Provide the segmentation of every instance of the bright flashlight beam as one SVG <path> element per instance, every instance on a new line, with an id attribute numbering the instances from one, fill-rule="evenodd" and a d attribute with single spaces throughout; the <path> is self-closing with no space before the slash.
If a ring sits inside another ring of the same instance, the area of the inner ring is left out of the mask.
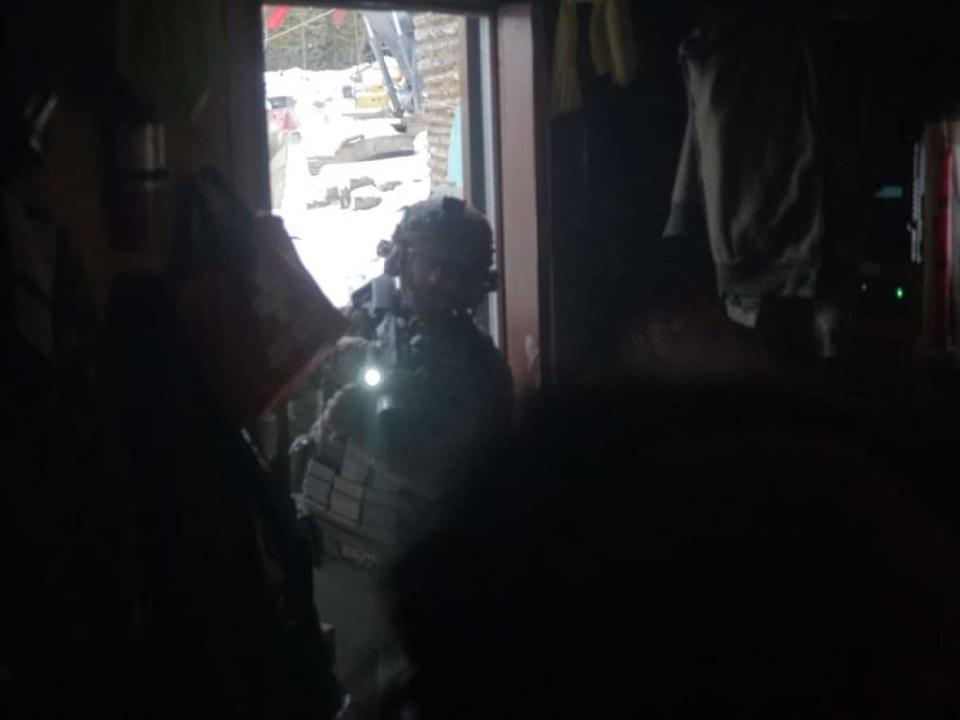
<path id="1" fill-rule="evenodd" d="M 365 370 L 363 378 L 366 385 L 370 387 L 376 387 L 380 385 L 383 379 L 380 371 L 375 368 L 370 368 Z"/>

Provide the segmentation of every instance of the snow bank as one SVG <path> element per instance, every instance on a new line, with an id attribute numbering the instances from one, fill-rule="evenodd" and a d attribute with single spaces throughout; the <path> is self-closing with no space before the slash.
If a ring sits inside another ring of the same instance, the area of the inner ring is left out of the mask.
<path id="1" fill-rule="evenodd" d="M 307 157 L 313 155 L 332 155 L 345 138 L 357 135 L 376 136 L 395 132 L 390 119 L 367 119 L 344 115 L 355 112 L 352 100 L 343 98 L 342 85 L 351 85 L 355 69 L 339 71 L 305 71 L 295 68 L 286 71 L 265 73 L 268 94 L 289 95 L 296 99 L 302 141 L 289 147 L 283 196 L 278 212 L 292 237 L 302 262 L 332 302 L 339 306 L 348 306 L 351 293 L 382 271 L 382 261 L 376 255 L 377 243 L 390 237 L 406 206 L 427 198 L 431 192 L 425 132 L 415 139 L 415 155 L 380 160 L 324 166 L 316 177 L 309 174 Z M 369 177 L 375 185 L 353 190 L 351 199 L 374 196 L 381 199 L 380 205 L 368 210 L 343 209 L 338 201 L 321 208 L 316 205 L 326 200 L 329 188 L 349 187 L 350 181 Z M 362 68 L 364 76 L 369 68 Z"/>
<path id="2" fill-rule="evenodd" d="M 310 71 L 296 67 L 283 70 L 266 72 L 264 76 L 267 97 L 291 96 L 306 102 L 326 102 L 343 100 L 343 87 L 359 89 L 365 87 L 383 86 L 383 79 L 379 66 L 374 62 L 342 70 L 332 70 Z M 394 80 L 398 81 L 402 78 L 397 61 L 388 55 L 385 59 L 389 71 Z M 341 108 L 345 113 L 355 110 L 351 100 L 349 105 Z"/>

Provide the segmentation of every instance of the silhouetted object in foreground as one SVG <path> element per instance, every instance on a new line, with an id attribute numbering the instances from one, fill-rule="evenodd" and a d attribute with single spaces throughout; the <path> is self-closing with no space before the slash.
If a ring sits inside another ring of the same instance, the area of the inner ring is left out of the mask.
<path id="1" fill-rule="evenodd" d="M 388 584 L 397 624 L 416 672 L 405 689 L 405 701 L 421 718 L 558 717 L 938 717 L 958 708 L 958 582 L 946 533 L 878 451 L 874 434 L 860 420 L 781 397 L 747 397 L 706 390 L 620 388 L 574 394 L 534 409 L 513 436 L 465 469 L 470 479 L 442 521 L 396 567 Z"/>

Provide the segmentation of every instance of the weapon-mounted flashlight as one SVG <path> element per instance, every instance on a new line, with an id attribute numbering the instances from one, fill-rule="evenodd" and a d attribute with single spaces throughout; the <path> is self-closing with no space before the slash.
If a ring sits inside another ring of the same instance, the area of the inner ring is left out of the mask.
<path id="1" fill-rule="evenodd" d="M 381 371 L 374 367 L 368 367 L 363 372 L 363 381 L 366 386 L 370 388 L 375 388 L 380 386 L 383 381 L 383 376 Z"/>

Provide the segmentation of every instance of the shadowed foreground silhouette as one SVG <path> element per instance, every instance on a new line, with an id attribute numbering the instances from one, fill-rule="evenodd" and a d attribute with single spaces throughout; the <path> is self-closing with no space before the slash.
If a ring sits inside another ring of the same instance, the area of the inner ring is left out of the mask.
<path id="1" fill-rule="evenodd" d="M 423 717 L 595 717 L 610 713 L 632 717 L 938 717 L 958 707 L 958 579 L 953 548 L 940 520 L 907 481 L 911 454 L 886 453 L 881 423 L 786 397 L 676 388 L 615 388 L 572 393 L 531 410 L 513 436 L 467 467 L 467 487 L 445 507 L 443 518 L 394 570 L 388 584 L 394 615 L 416 671 L 406 695 Z"/>

